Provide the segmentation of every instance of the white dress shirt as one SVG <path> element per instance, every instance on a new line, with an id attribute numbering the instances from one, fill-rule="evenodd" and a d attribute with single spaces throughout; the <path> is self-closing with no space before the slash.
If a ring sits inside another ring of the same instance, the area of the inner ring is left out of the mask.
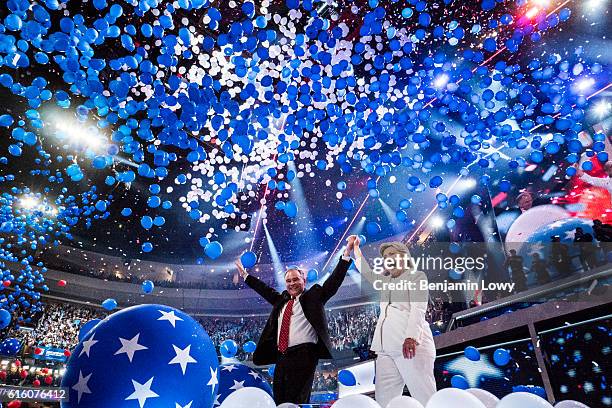
<path id="1" fill-rule="evenodd" d="M 292 311 L 293 311 L 290 324 L 288 348 L 290 347 L 306 343 L 318 343 L 318 336 L 310 323 L 305 316 L 300 302 L 301 294 L 295 298 Z M 277 341 L 277 345 L 280 338 L 280 334 L 284 312 L 288 304 L 284 304 L 278 317 Z M 343 254 L 341 259 L 348 261 L 352 258 Z"/>
<path id="2" fill-rule="evenodd" d="M 293 306 L 289 332 L 289 338 L 288 347 L 290 347 L 306 343 L 318 343 L 318 337 L 312 325 L 308 321 L 305 316 L 300 302 L 301 294 L 295 298 Z M 282 323 L 284 313 L 288 303 L 286 303 L 282 308 L 278 318 L 277 345 L 280 338 L 280 334 Z"/>

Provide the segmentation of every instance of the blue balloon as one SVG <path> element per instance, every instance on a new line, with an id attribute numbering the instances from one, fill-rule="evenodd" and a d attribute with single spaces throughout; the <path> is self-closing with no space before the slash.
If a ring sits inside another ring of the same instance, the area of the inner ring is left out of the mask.
<path id="1" fill-rule="evenodd" d="M 117 306 L 117 303 L 115 299 L 109 298 L 105 300 L 102 303 L 103 308 L 109 311 L 110 311 L 114 310 Z"/>
<path id="2" fill-rule="evenodd" d="M 153 249 L 153 245 L 149 242 L 144 242 L 141 247 L 143 252 L 147 253 L 152 251 Z"/>
<path id="3" fill-rule="evenodd" d="M 146 229 L 150 229 L 153 225 L 153 219 L 149 216 L 143 216 L 141 219 L 141 223 L 142 227 Z"/>
<path id="4" fill-rule="evenodd" d="M 64 408 L 77 408 L 85 406 L 92 408 L 121 407 L 131 405 L 139 407 L 138 394 L 142 395 L 140 404 L 163 407 L 186 406 L 192 401 L 199 402 L 192 407 L 212 407 L 217 390 L 218 362 L 214 347 L 207 333 L 196 320 L 179 310 L 163 305 L 148 304 L 131 307 L 118 312 L 105 319 L 77 345 L 68 362 L 62 384 L 69 392 L 69 400 L 61 403 Z"/>
<path id="5" fill-rule="evenodd" d="M 496 365 L 500 366 L 504 367 L 503 366 L 507 365 L 511 358 L 509 351 L 505 349 L 499 348 L 501 349 L 496 349 L 493 355 L 493 359 Z"/>
<path id="6" fill-rule="evenodd" d="M 366 225 L 366 230 L 368 235 L 375 235 L 381 232 L 381 228 L 379 224 L 375 222 L 371 221 L 368 221 Z"/>
<path id="7" fill-rule="evenodd" d="M 318 270 L 316 269 L 310 269 L 307 274 L 307 281 L 310 283 L 315 282 L 318 278 Z"/>
<path id="8" fill-rule="evenodd" d="M 345 369 L 338 371 L 338 380 L 342 385 L 347 386 L 353 386 L 357 384 L 356 379 L 354 375 L 351 371 Z"/>
<path id="9" fill-rule="evenodd" d="M 243 348 L 244 352 L 248 353 L 252 353 L 255 351 L 256 347 L 256 343 L 253 341 L 247 341 L 247 342 L 243 344 Z"/>
<path id="10" fill-rule="evenodd" d="M 286 215 L 291 218 L 295 217 L 297 214 L 297 206 L 294 202 L 290 201 L 286 203 L 283 209 Z"/>
<path id="11" fill-rule="evenodd" d="M 451 383 L 452 387 L 457 388 L 464 390 L 469 388 L 469 384 L 465 377 L 461 375 L 454 375 L 451 379 Z"/>
<path id="12" fill-rule="evenodd" d="M 8 310 L 4 309 L 0 309 L 0 330 L 6 328 L 10 323 L 12 319 L 12 315 L 11 314 Z"/>
<path id="13" fill-rule="evenodd" d="M 101 320 L 99 319 L 93 319 L 83 324 L 79 330 L 78 337 L 79 342 L 83 340 L 87 335 Z"/>
<path id="14" fill-rule="evenodd" d="M 13 356 L 17 355 L 21 348 L 21 344 L 20 340 L 13 338 L 8 338 L 0 342 L 0 354 L 2 355 Z"/>
<path id="15" fill-rule="evenodd" d="M 231 358 L 235 356 L 238 350 L 238 346 L 236 342 L 233 340 L 226 340 L 221 343 L 220 348 L 220 352 L 222 356 L 227 358 Z"/>
<path id="16" fill-rule="evenodd" d="M 254 252 L 250 251 L 247 251 L 242 254 L 240 258 L 242 265 L 246 268 L 252 268 L 257 262 L 257 256 Z"/>
<path id="17" fill-rule="evenodd" d="M 349 211 L 351 211 L 354 207 L 354 201 L 348 198 L 344 198 L 341 203 L 344 210 Z"/>
<path id="18" fill-rule="evenodd" d="M 219 383 L 216 401 L 222 404 L 225 399 L 231 394 L 237 390 L 236 383 L 241 384 L 242 387 L 251 387 L 258 388 L 266 392 L 271 397 L 273 397 L 272 389 L 270 385 L 259 371 L 245 365 L 237 363 L 232 363 L 219 366 Z"/>
<path id="19" fill-rule="evenodd" d="M 480 352 L 476 348 L 472 346 L 469 346 L 465 348 L 464 353 L 465 357 L 472 361 L 479 361 L 480 359 Z"/>
<path id="20" fill-rule="evenodd" d="M 154 284 L 153 282 L 149 280 L 144 280 L 141 286 L 143 291 L 145 294 L 149 294 L 153 292 L 154 288 Z"/>
<path id="21" fill-rule="evenodd" d="M 223 252 L 223 248 L 221 244 L 217 241 L 213 241 L 213 242 L 208 243 L 205 247 L 204 251 L 207 256 L 213 260 L 219 257 Z"/>

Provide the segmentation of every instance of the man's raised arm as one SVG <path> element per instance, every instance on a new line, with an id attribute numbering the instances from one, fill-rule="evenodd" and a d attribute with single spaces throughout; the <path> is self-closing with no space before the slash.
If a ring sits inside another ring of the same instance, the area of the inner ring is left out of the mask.
<path id="1" fill-rule="evenodd" d="M 338 290 L 345 278 L 349 267 L 351 263 L 350 253 L 353 248 L 354 240 L 351 236 L 347 240 L 348 244 L 342 256 L 334 270 L 322 285 L 324 303 L 326 302 L 337 293 Z"/>
<path id="2" fill-rule="evenodd" d="M 363 254 L 360 248 L 360 241 L 358 237 L 354 236 L 355 238 L 353 247 L 353 251 L 355 256 L 355 265 L 357 269 L 364 278 L 370 282 L 374 282 L 379 277 L 374 274 Z"/>
<path id="3" fill-rule="evenodd" d="M 236 260 L 235 263 L 238 269 L 239 273 L 244 280 L 246 284 L 254 290 L 261 296 L 269 303 L 273 305 L 277 303 L 281 299 L 281 294 L 277 291 L 266 284 L 257 278 L 249 274 L 244 268 L 240 260 Z"/>

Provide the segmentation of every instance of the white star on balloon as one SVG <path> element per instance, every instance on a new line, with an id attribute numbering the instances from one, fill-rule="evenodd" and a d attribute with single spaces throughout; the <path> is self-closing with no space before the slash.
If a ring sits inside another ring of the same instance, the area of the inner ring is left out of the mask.
<path id="1" fill-rule="evenodd" d="M 233 380 L 234 384 L 230 389 L 234 390 L 238 390 L 239 389 L 244 388 L 244 382 L 246 381 L 240 381 Z"/>
<path id="2" fill-rule="evenodd" d="M 96 344 L 99 340 L 94 340 L 95 332 L 90 339 L 85 341 L 83 341 L 83 347 L 78 357 L 79 357 L 84 354 L 86 354 L 88 358 L 89 356 L 91 347 Z"/>
<path id="3" fill-rule="evenodd" d="M 554 229 L 563 225 L 563 221 L 565 220 L 559 220 L 552 223 L 547 227 L 550 229 Z"/>
<path id="4" fill-rule="evenodd" d="M 185 349 L 181 349 L 175 345 L 173 345 L 174 350 L 176 354 L 175 357 L 167 364 L 180 364 L 182 371 L 183 375 L 185 375 L 188 363 L 198 363 L 195 359 L 189 355 L 191 345 L 188 345 Z"/>
<path id="5" fill-rule="evenodd" d="M 118 338 L 123 346 L 115 352 L 114 355 L 125 353 L 131 363 L 136 351 L 149 349 L 147 347 L 137 343 L 138 341 L 140 333 L 137 333 L 132 339 L 128 340 L 122 338 Z"/>
<path id="6" fill-rule="evenodd" d="M 183 406 L 182 406 L 177 403 L 176 404 L 175 402 L 176 406 L 175 408 L 191 408 L 191 406 L 193 402 L 194 401 L 190 401 L 187 405 Z"/>
<path id="7" fill-rule="evenodd" d="M 161 321 L 168 321 L 175 329 L 176 327 L 176 322 L 179 321 L 183 321 L 183 319 L 175 315 L 174 311 L 166 312 L 162 310 L 157 310 L 163 315 L 156 320 Z"/>
<path id="8" fill-rule="evenodd" d="M 213 405 L 215 406 L 219 406 L 221 403 L 219 401 L 220 396 L 218 393 L 215 397 L 215 400 Z"/>
<path id="9" fill-rule="evenodd" d="M 77 382 L 73 387 L 72 385 L 72 389 L 77 391 L 78 394 L 77 403 L 80 404 L 80 400 L 82 396 L 83 393 L 87 394 L 91 394 L 91 391 L 88 386 L 88 382 L 93 373 L 91 373 L 85 377 L 82 376 L 82 372 L 80 370 L 79 372 L 79 378 Z"/>
<path id="10" fill-rule="evenodd" d="M 218 383 L 217 373 L 217 369 L 212 370 L 214 369 L 211 367 L 210 366 L 210 371 L 211 377 L 208 383 L 206 384 L 209 386 L 211 386 L 211 392 L 214 392 L 215 387 Z"/>
<path id="11" fill-rule="evenodd" d="M 575 235 L 576 231 L 574 230 L 569 230 L 564 232 L 565 235 L 564 240 L 573 240 L 575 239 Z"/>
<path id="12" fill-rule="evenodd" d="M 502 370 L 491 364 L 488 360 L 486 356 L 481 356 L 480 360 L 476 361 L 472 361 L 463 356 L 461 356 L 453 360 L 446 365 L 445 369 L 451 372 L 456 372 L 464 376 L 472 389 L 478 387 L 478 379 L 482 376 L 488 376 L 496 378 L 502 378 L 504 374 Z"/>
<path id="13" fill-rule="evenodd" d="M 253 376 L 254 379 L 257 379 L 261 376 L 258 373 L 252 370 L 249 370 L 251 371 L 247 374 Z"/>
<path id="14" fill-rule="evenodd" d="M 142 384 L 132 379 L 132 383 L 134 388 L 134 392 L 124 400 L 138 400 L 140 408 L 142 408 L 146 402 L 147 398 L 155 398 L 160 396 L 158 394 L 151 390 L 152 382 L 155 377 L 151 377 L 146 383 Z"/>
<path id="15" fill-rule="evenodd" d="M 541 242 L 537 242 L 530 245 L 530 250 L 529 254 L 540 253 L 544 247 L 544 246 Z"/>
<path id="16" fill-rule="evenodd" d="M 239 369 L 236 366 L 232 364 L 233 365 L 229 365 L 222 367 L 222 370 L 225 371 L 231 372 L 236 369 Z"/>

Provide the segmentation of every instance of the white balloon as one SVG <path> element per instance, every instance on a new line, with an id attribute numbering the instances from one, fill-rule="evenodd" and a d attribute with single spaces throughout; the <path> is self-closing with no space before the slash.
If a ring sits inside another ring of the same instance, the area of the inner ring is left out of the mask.
<path id="1" fill-rule="evenodd" d="M 381 408 L 377 402 L 371 398 L 361 394 L 348 395 L 350 396 L 343 397 L 336 401 L 332 406 L 332 408 Z"/>
<path id="2" fill-rule="evenodd" d="M 588 406 L 580 402 L 572 400 L 565 400 L 558 402 L 555 406 L 555 408 L 589 408 Z"/>
<path id="3" fill-rule="evenodd" d="M 411 397 L 402 395 L 394 398 L 389 402 L 386 408 L 423 408 L 423 405 L 417 400 Z"/>
<path id="4" fill-rule="evenodd" d="M 299 408 L 299 406 L 295 404 L 287 402 L 285 403 L 279 404 L 277 408 Z"/>
<path id="5" fill-rule="evenodd" d="M 519 252 L 521 243 L 523 243 L 539 228 L 554 222 L 565 219 L 570 217 L 569 212 L 560 206 L 546 204 L 534 207 L 522 213 L 511 225 L 506 236 L 506 242 L 513 243 L 513 248 Z"/>
<path id="6" fill-rule="evenodd" d="M 222 403 L 219 408 L 242 408 L 246 407 L 253 408 L 277 408 L 275 403 L 271 396 L 264 391 L 258 388 L 252 387 L 246 387 L 237 390 L 230 394 Z"/>
<path id="7" fill-rule="evenodd" d="M 426 405 L 426 408 L 447 408 L 451 407 L 472 408 L 486 408 L 484 404 L 477 399 L 476 397 L 464 390 L 453 388 L 445 388 L 435 393 L 429 400 Z"/>
<path id="8" fill-rule="evenodd" d="M 473 395 L 477 398 L 484 404 L 486 408 L 496 408 L 497 404 L 498 404 L 499 400 L 496 396 L 489 392 L 485 390 L 477 388 L 472 388 L 465 390 L 469 393 Z"/>
<path id="9" fill-rule="evenodd" d="M 525 392 L 516 392 L 507 395 L 501 399 L 496 408 L 553 408 L 551 404 L 544 399 L 534 394 Z"/>

